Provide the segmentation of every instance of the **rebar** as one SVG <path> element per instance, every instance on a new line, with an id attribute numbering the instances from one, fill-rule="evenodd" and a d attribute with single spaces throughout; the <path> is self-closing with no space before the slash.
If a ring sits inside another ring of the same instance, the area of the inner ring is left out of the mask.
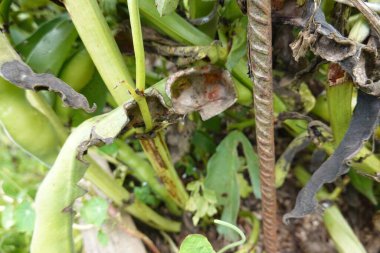
<path id="1" fill-rule="evenodd" d="M 259 158 L 262 201 L 262 209 L 264 236 L 264 245 L 267 253 L 277 253 L 277 210 L 275 180 L 274 130 L 273 97 L 272 68 L 272 35 L 271 12 L 271 0 L 247 0 L 247 13 L 249 21 L 248 26 L 249 59 L 250 67 L 250 72 L 253 76 L 254 88 L 254 103 L 256 126 L 256 135 Z"/>

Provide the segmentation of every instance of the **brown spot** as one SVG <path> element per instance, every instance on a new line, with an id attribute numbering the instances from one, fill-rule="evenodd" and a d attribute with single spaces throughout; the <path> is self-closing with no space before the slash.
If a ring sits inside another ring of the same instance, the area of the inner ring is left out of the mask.
<path id="1" fill-rule="evenodd" d="M 341 68 L 339 64 L 335 63 L 331 63 L 328 70 L 328 78 L 330 86 L 333 86 L 341 84 L 345 82 L 347 78 L 346 72 Z"/>

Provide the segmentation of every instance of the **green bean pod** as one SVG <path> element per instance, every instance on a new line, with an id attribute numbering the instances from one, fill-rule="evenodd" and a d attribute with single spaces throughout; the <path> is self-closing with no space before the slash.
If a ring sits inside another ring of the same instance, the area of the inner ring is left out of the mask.
<path id="1" fill-rule="evenodd" d="M 0 77 L 0 122 L 10 138 L 20 147 L 25 151 L 47 164 L 52 164 L 56 157 L 60 148 L 56 132 L 49 122 L 47 118 L 30 104 L 26 98 L 23 90 L 12 85 Z"/>
<path id="2" fill-rule="evenodd" d="M 86 49 L 83 48 L 78 52 L 70 59 L 67 62 L 63 67 L 58 77 L 77 91 L 82 90 L 92 79 L 94 75 L 95 71 L 95 66 L 91 58 Z M 73 109 L 64 106 L 62 100 L 57 100 L 55 108 L 57 113 L 61 119 L 64 123 L 68 122 L 73 113 Z"/>

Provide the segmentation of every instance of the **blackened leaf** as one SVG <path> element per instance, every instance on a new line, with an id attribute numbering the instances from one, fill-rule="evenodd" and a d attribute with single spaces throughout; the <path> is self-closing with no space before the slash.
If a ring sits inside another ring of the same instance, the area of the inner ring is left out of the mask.
<path id="1" fill-rule="evenodd" d="M 298 136 L 291 142 L 283 153 L 277 161 L 275 166 L 276 174 L 275 179 L 276 177 L 276 186 L 277 188 L 282 186 L 285 181 L 286 177 L 288 174 L 291 165 L 293 160 L 297 153 L 304 149 L 310 144 L 311 140 L 307 132 L 303 132 L 305 133 L 302 133 Z"/>
<path id="2" fill-rule="evenodd" d="M 78 93 L 68 85 L 51 74 L 37 74 L 33 72 L 31 68 L 22 61 L 20 57 L 11 46 L 4 33 L 0 32 L 0 76 L 11 83 L 21 88 L 38 91 L 39 90 L 48 90 L 56 92 L 60 94 L 64 103 L 69 106 L 75 108 L 81 108 L 89 112 L 95 111 L 96 107 L 95 105 L 91 108 L 86 98 L 82 95 Z"/>
<path id="3" fill-rule="evenodd" d="M 350 159 L 354 157 L 362 147 L 364 142 L 369 139 L 378 123 L 378 121 L 380 114 L 380 99 L 360 91 L 358 93 L 358 101 L 354 111 L 351 123 L 342 141 L 332 156 L 327 159 L 313 175 L 310 180 L 297 196 L 295 208 L 291 212 L 286 214 L 283 218 L 284 222 L 286 222 L 291 218 L 300 218 L 315 211 L 318 207 L 318 203 L 315 197 L 316 193 L 324 184 L 333 182 L 340 176 L 348 172 Z"/>
<path id="4" fill-rule="evenodd" d="M 378 70 L 380 67 L 380 57 L 375 46 L 366 45 L 356 42 L 341 35 L 334 27 L 327 23 L 324 14 L 317 3 L 318 1 L 309 0 L 307 8 L 307 21 L 304 30 L 300 32 L 298 38 L 290 45 L 293 51 L 293 55 L 296 60 L 304 56 L 309 48 L 315 54 L 331 62 L 335 62 L 339 64 L 341 68 L 351 75 L 355 83 L 364 91 L 369 94 L 376 96 L 380 96 L 380 73 Z"/>

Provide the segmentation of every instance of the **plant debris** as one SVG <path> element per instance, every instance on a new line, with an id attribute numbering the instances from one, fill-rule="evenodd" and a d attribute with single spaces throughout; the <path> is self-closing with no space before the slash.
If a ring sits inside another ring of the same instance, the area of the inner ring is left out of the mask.
<path id="1" fill-rule="evenodd" d="M 377 70 L 380 69 L 380 59 L 375 45 L 376 41 L 367 45 L 362 44 L 345 37 L 334 28 L 333 26 L 326 22 L 325 16 L 317 1 L 308 0 L 306 11 L 307 21 L 305 27 L 300 33 L 297 39 L 290 45 L 293 51 L 293 56 L 297 61 L 306 54 L 309 47 L 313 53 L 328 61 L 338 63 L 340 67 L 352 76 L 354 82 L 358 85 L 360 89 L 369 94 L 376 96 L 380 96 L 380 72 Z"/>
<path id="2" fill-rule="evenodd" d="M 287 224 L 289 219 L 294 218 L 300 218 L 317 210 L 318 204 L 315 196 L 318 191 L 324 184 L 333 182 L 340 176 L 347 173 L 349 171 L 350 159 L 356 155 L 363 145 L 363 143 L 369 139 L 378 123 L 378 121 L 380 114 L 380 99 L 376 97 L 367 94 L 363 92 L 359 91 L 358 96 L 358 101 L 354 111 L 352 120 L 348 129 L 342 141 L 332 156 L 329 157 L 313 175 L 310 180 L 297 196 L 295 208 L 283 217 L 283 221 Z"/>

